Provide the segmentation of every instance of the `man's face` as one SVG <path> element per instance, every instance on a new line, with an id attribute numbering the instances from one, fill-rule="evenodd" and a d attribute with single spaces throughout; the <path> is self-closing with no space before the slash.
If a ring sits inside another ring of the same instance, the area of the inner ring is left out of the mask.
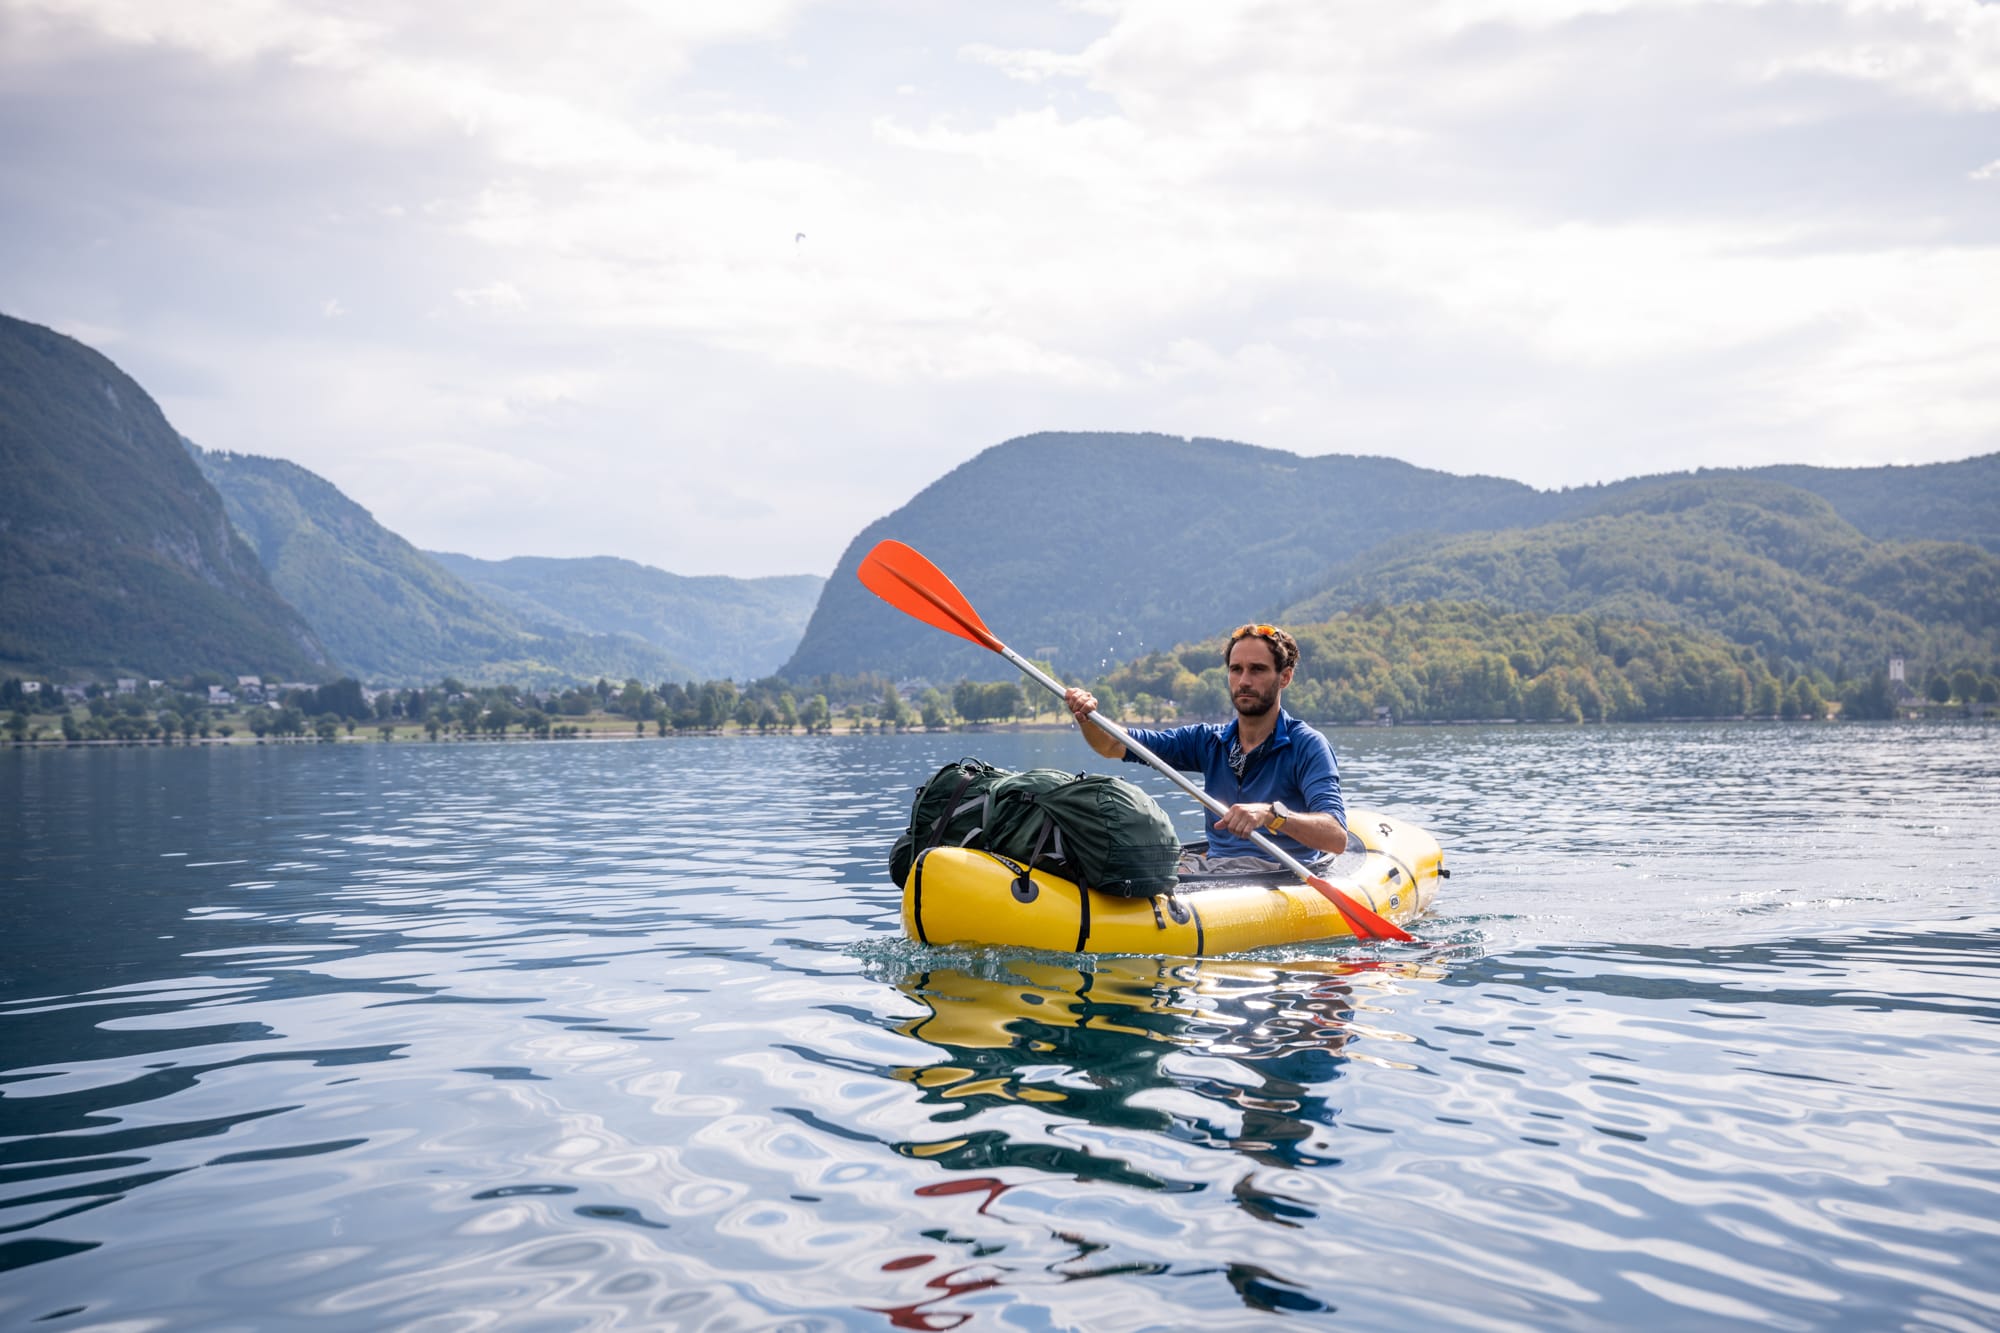
<path id="1" fill-rule="evenodd" d="M 1292 671 L 1277 672 L 1274 647 L 1265 638 L 1247 636 L 1231 646 L 1227 666 L 1232 702 L 1241 717 L 1260 717 L 1277 706 L 1281 692 L 1291 681 Z"/>

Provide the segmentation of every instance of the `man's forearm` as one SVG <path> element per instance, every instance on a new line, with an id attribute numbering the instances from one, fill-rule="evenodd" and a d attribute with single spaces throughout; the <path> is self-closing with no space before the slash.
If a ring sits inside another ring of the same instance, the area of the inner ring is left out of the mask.
<path id="1" fill-rule="evenodd" d="M 1086 742 L 1098 753 L 1106 758 L 1123 759 L 1126 754 L 1126 745 L 1089 719 L 1089 715 L 1098 709 L 1098 699 L 1086 689 L 1072 687 L 1065 691 L 1065 704 L 1070 710 Z"/>
<path id="2" fill-rule="evenodd" d="M 1102 727 L 1086 718 L 1077 718 L 1078 724 L 1083 737 L 1095 752 L 1109 759 L 1124 759 L 1126 752 L 1126 746 Z"/>
<path id="3" fill-rule="evenodd" d="M 1328 812 L 1296 812 L 1283 824 L 1283 834 L 1317 851 L 1335 853 L 1345 851 L 1347 843 L 1347 833 L 1339 819 Z"/>

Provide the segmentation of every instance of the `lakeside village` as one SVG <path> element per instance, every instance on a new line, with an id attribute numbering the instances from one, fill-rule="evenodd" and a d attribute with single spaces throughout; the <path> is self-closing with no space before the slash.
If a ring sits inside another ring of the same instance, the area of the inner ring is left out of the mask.
<path id="1" fill-rule="evenodd" d="M 207 673 L 179 681 L 123 678 L 79 684 L 15 677 L 0 679 L 0 706 L 7 738 L 16 745 L 159 742 L 211 743 L 281 741 L 643 738 L 676 734 L 823 734 L 888 730 L 950 730 L 958 727 L 1067 721 L 1053 700 L 1033 701 L 1019 685 L 962 681 L 949 695 L 919 679 L 898 684 L 875 677 L 823 677 L 804 690 L 775 677 L 742 687 L 729 680 L 646 685 L 636 679 L 539 691 L 511 685 L 471 685 L 451 677 L 429 687 L 373 688 L 349 677 L 324 685 L 240 675 L 227 683 Z"/>
<path id="2" fill-rule="evenodd" d="M 642 738 L 680 734 L 820 734 L 1070 725 L 1056 699 L 1018 683 L 960 681 L 948 692 L 921 680 L 894 682 L 875 676 L 822 676 L 803 688 L 776 676 L 741 686 L 730 680 L 646 685 L 636 679 L 535 691 L 511 685 L 469 685 L 450 676 L 431 687 L 371 688 L 350 677 L 325 684 L 205 674 L 179 681 L 125 678 L 79 684 L 20 677 L 0 678 L 0 706 L 6 738 L 14 745 L 49 745 L 298 741 Z M 1593 680 L 1546 672 L 1497 692 L 1425 711 L 1347 700 L 1340 713 L 1288 695 L 1288 708 L 1315 723 L 1359 726 L 1709 720 L 1952 719 L 2000 717 L 2000 678 L 1966 669 L 1929 675 L 1921 691 L 1912 687 L 1904 658 L 1894 658 L 1865 680 L 1821 689 L 1803 674 L 1788 688 L 1744 678 L 1670 691 L 1654 707 L 1609 707 Z M 1225 718 L 1228 701 L 1219 670 L 1196 675 L 1163 653 L 1126 666 L 1091 683 L 1107 713 L 1135 725 Z"/>

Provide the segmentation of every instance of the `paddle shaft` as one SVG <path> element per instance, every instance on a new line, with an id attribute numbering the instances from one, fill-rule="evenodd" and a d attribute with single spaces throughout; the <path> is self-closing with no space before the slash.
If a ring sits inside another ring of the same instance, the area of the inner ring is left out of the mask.
<path id="1" fill-rule="evenodd" d="M 1139 743 L 1118 723 L 1093 710 L 1088 716 L 1092 721 L 1217 816 L 1225 815 L 1229 807 Z M 1059 697 L 1066 697 L 1066 687 L 1000 641 L 994 638 L 992 646 L 1020 670 Z M 1265 854 L 1275 859 L 1303 880 L 1312 880 L 1313 872 L 1278 846 L 1260 830 L 1251 830 L 1250 839 Z"/>

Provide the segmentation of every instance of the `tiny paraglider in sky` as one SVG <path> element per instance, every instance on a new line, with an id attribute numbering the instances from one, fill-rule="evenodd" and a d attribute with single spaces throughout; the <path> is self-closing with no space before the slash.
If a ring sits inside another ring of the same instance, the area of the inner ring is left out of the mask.
<path id="1" fill-rule="evenodd" d="M 804 232 L 798 232 L 795 236 L 795 246 L 806 238 Z"/>

